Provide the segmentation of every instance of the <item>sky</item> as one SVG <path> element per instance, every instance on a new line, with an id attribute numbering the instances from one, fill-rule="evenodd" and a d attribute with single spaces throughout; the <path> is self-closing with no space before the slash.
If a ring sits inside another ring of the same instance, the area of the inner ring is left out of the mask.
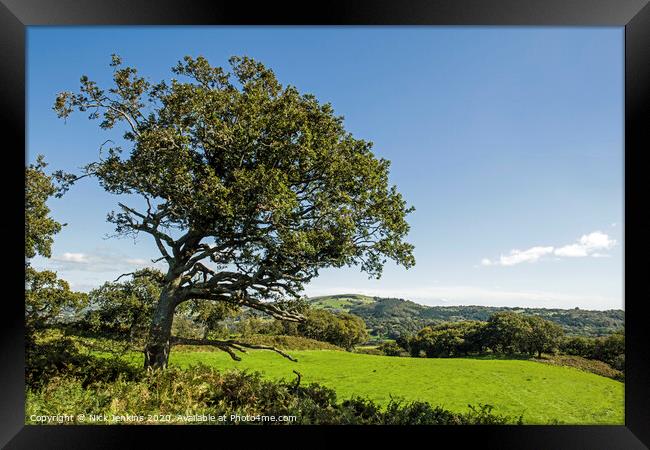
<path id="1" fill-rule="evenodd" d="M 186 55 L 206 57 L 213 65 L 226 66 L 230 55 L 248 55 L 272 68 L 280 81 L 331 104 L 353 136 L 374 142 L 374 155 L 391 160 L 390 180 L 416 210 L 407 217 L 411 228 L 407 241 L 415 246 L 416 267 L 408 269 L 387 262 L 381 280 L 372 280 L 357 268 L 326 269 L 305 288 L 306 296 L 352 293 L 403 298 L 430 305 L 475 305 L 597 309 L 623 309 L 623 263 L 624 35 L 622 27 L 573 28 L 517 27 L 29 27 L 27 37 L 27 162 L 43 153 L 49 170 L 75 171 L 98 157 L 101 143 L 120 136 L 121 131 L 102 130 L 84 114 L 75 113 L 64 122 L 51 109 L 57 92 L 78 90 L 80 76 L 85 74 L 105 87 L 110 79 L 110 55 L 116 53 L 151 81 L 171 78 L 170 68 Z M 52 259 L 34 259 L 35 268 L 56 270 L 74 289 L 86 291 L 142 266 L 159 256 L 150 236 L 116 239 L 105 215 L 117 207 L 118 197 L 104 192 L 94 179 L 83 179 L 62 198 L 49 201 L 54 219 L 67 224 L 55 238 Z"/>

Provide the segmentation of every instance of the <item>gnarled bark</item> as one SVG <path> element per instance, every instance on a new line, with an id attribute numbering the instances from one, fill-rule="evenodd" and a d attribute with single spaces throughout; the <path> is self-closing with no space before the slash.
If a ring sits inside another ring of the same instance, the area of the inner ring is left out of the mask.
<path id="1" fill-rule="evenodd" d="M 144 350 L 145 360 L 144 364 L 145 368 L 158 369 L 167 369 L 171 342 L 171 335 L 174 311 L 177 303 L 177 298 L 178 294 L 173 287 L 164 287 L 161 293 L 160 299 L 155 310 L 150 328 L 148 340 Z"/>

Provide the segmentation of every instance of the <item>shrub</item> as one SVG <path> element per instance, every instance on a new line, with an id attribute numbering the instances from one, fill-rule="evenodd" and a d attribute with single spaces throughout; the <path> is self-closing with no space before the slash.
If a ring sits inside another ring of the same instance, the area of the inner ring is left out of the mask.
<path id="1" fill-rule="evenodd" d="M 122 378 L 132 380 L 137 378 L 140 371 L 125 362 L 117 355 L 106 358 L 98 358 L 82 352 L 82 348 L 79 343 L 68 337 L 60 337 L 56 339 L 42 341 L 30 347 L 26 353 L 25 381 L 28 388 L 37 389 L 53 378 L 66 378 L 78 380 L 84 386 L 100 381 L 109 382 Z"/>
<path id="2" fill-rule="evenodd" d="M 400 356 L 405 352 L 397 343 L 389 341 L 381 344 L 378 348 L 384 355 L 389 356 Z"/>

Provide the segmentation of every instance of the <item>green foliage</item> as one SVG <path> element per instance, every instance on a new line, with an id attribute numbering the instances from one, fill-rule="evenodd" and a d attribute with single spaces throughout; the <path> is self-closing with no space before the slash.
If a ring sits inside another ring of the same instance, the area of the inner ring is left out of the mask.
<path id="1" fill-rule="evenodd" d="M 87 304 L 87 294 L 71 291 L 67 282 L 58 278 L 55 272 L 49 271 L 38 271 L 27 265 L 25 272 L 25 313 L 26 343 L 28 349 L 33 343 L 35 333 L 60 323 L 62 310 L 77 311 Z"/>
<path id="2" fill-rule="evenodd" d="M 623 331 L 619 331 L 608 336 L 596 338 L 574 337 L 567 338 L 561 341 L 560 346 L 560 350 L 568 355 L 580 356 L 580 357 L 602 361 L 610 365 L 617 370 L 621 371 L 625 371 L 625 339 Z"/>
<path id="3" fill-rule="evenodd" d="M 127 125 L 124 137 L 131 147 L 127 153 L 120 148 L 110 148 L 105 158 L 86 166 L 86 173 L 97 178 L 105 190 L 117 194 L 138 194 L 150 201 L 150 210 L 145 214 L 126 208 L 109 216 L 119 233 L 147 232 L 164 242 L 168 241 L 160 227 L 177 228 L 188 232 L 191 239 L 183 240 L 183 254 L 175 254 L 174 266 L 190 273 L 196 256 L 214 257 L 220 265 L 237 264 L 239 272 L 238 282 L 245 282 L 251 296 L 270 297 L 281 291 L 293 293 L 322 268 L 358 265 L 372 276 L 379 276 L 386 257 L 408 267 L 414 265 L 413 246 L 403 241 L 409 229 L 405 217 L 411 210 L 388 180 L 389 162 L 374 156 L 370 142 L 354 138 L 343 126 L 343 118 L 335 115 L 331 104 L 320 104 L 312 94 L 300 94 L 294 86 L 282 86 L 268 67 L 247 57 L 230 58 L 230 71 L 210 65 L 204 57 L 186 57 L 171 70 L 180 78 L 153 84 L 138 76 L 136 68 L 124 67 L 119 56 L 112 60 L 114 86 L 106 91 L 84 76 L 78 93 L 61 92 L 53 105 L 59 117 L 66 118 L 75 110 L 90 111 L 90 119 L 103 119 L 99 127 L 109 130 L 121 124 Z M 202 239 L 213 239 L 219 252 L 205 252 Z"/>
<path id="4" fill-rule="evenodd" d="M 363 320 L 356 316 L 346 313 L 334 314 L 325 310 L 319 309 L 307 310 L 304 314 L 305 320 L 297 325 L 287 324 L 285 331 L 288 334 L 294 333 L 309 338 L 324 341 L 349 350 L 353 349 L 356 345 L 364 342 L 369 338 Z"/>
<path id="5" fill-rule="evenodd" d="M 387 356 L 402 356 L 404 353 L 404 349 L 400 347 L 397 343 L 389 341 L 381 344 L 378 349 L 381 353 Z"/>
<path id="6" fill-rule="evenodd" d="M 527 352 L 529 339 L 533 330 L 529 322 L 525 316 L 516 313 L 508 312 L 497 313 L 490 317 L 486 330 L 486 345 L 496 352 L 508 354 L 523 353 Z"/>
<path id="7" fill-rule="evenodd" d="M 105 358 L 98 358 L 89 353 L 86 346 L 81 344 L 78 339 L 67 336 L 55 330 L 37 333 L 33 347 L 27 348 L 26 355 L 25 382 L 29 389 L 39 389 L 54 379 L 62 378 L 71 378 L 77 380 L 84 387 L 91 383 L 100 381 L 109 382 L 114 381 L 120 378 L 134 380 L 139 371 L 119 357 L 118 353 Z"/>
<path id="8" fill-rule="evenodd" d="M 125 339 L 138 340 L 144 338 L 151 322 L 151 317 L 160 295 L 160 288 L 164 274 L 154 269 L 143 269 L 134 273 L 131 279 L 121 282 L 107 282 L 89 293 L 90 307 L 84 319 L 88 327 L 93 331 Z"/>
<path id="9" fill-rule="evenodd" d="M 530 327 L 530 331 L 526 337 L 526 342 L 525 346 L 527 351 L 532 353 L 536 352 L 541 357 L 542 352 L 550 353 L 555 351 L 558 347 L 560 341 L 563 336 L 563 331 L 561 327 L 554 323 L 537 316 L 527 316 L 526 319 Z"/>
<path id="10" fill-rule="evenodd" d="M 604 338 L 597 338 L 594 350 L 593 358 L 607 363 L 619 370 L 624 371 L 625 367 L 625 338 L 623 332 L 618 332 Z"/>
<path id="11" fill-rule="evenodd" d="M 205 302 L 196 300 L 181 304 L 177 312 L 175 325 L 179 319 L 185 319 L 188 323 L 188 331 L 184 333 L 181 329 L 174 333 L 176 336 L 193 337 L 192 333 L 201 334 L 197 337 L 210 338 L 215 338 L 226 337 L 229 333 L 228 329 L 224 323 L 225 319 L 235 316 L 239 310 L 237 306 L 229 303 L 221 302 Z"/>
<path id="12" fill-rule="evenodd" d="M 253 335 L 260 334 L 279 335 L 284 334 L 284 328 L 282 322 L 278 320 L 270 320 L 254 315 L 250 315 L 248 316 L 240 317 L 236 323 L 234 328 L 236 333 L 243 337 L 247 337 Z"/>
<path id="13" fill-rule="evenodd" d="M 26 167 L 25 176 L 25 258 L 32 258 L 38 254 L 47 257 L 51 257 L 51 248 L 53 241 L 53 236 L 61 230 L 62 225 L 49 216 L 50 210 L 46 203 L 49 198 L 58 192 L 50 177 L 42 170 L 47 166 L 42 155 L 39 155 L 35 164 Z"/>
<path id="14" fill-rule="evenodd" d="M 448 323 L 430 327 L 426 327 L 419 331 L 417 335 L 405 341 L 401 340 L 402 344 L 407 343 L 405 350 L 408 350 L 412 356 L 419 356 L 420 352 L 424 352 L 427 357 L 446 357 L 464 355 L 471 353 L 479 353 L 483 350 L 485 337 L 486 324 L 476 321 L 465 321 L 463 322 Z"/>
<path id="15" fill-rule="evenodd" d="M 165 275 L 156 269 L 145 268 L 131 274 L 131 278 L 125 281 L 106 282 L 100 287 L 91 291 L 89 295 L 90 304 L 82 323 L 78 324 L 90 331 L 117 339 L 143 342 L 147 335 L 155 308 L 159 300 Z M 175 335 L 188 338 L 214 337 L 224 333 L 221 321 L 237 312 L 237 306 L 229 304 L 193 301 L 181 303 L 177 309 L 173 326 Z"/>
<path id="16" fill-rule="evenodd" d="M 59 189 L 54 185 L 52 177 L 44 173 L 44 169 L 47 165 L 42 155 L 39 155 L 36 163 L 27 167 L 25 173 L 25 310 L 26 344 L 27 352 L 31 351 L 35 341 L 36 333 L 56 324 L 62 311 L 66 310 L 73 311 L 79 310 L 86 302 L 86 295 L 71 291 L 66 281 L 58 279 L 56 273 L 51 271 L 44 271 L 40 272 L 32 268 L 28 260 L 39 254 L 44 257 L 50 257 L 53 240 L 53 236 L 61 230 L 62 225 L 49 216 L 50 210 L 46 203 L 50 197 L 59 193 Z"/>
<path id="17" fill-rule="evenodd" d="M 470 321 L 452 322 L 423 328 L 415 335 L 409 338 L 399 338 L 399 345 L 413 356 L 418 357 L 422 352 L 428 357 L 445 357 L 475 354 L 480 354 L 489 348 L 493 353 L 506 354 L 530 354 L 555 351 L 562 336 L 563 332 L 560 326 L 537 316 L 530 316 L 509 312 L 500 312 L 491 316 L 488 322 Z"/>

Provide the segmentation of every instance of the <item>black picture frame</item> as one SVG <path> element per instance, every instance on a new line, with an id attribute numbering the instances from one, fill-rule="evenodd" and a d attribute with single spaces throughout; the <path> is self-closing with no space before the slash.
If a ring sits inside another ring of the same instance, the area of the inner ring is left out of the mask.
<path id="1" fill-rule="evenodd" d="M 385 427 L 319 427 L 297 430 L 303 427 L 246 427 L 246 438 L 271 434 L 286 445 L 308 446 L 316 439 L 338 440 L 342 431 L 363 433 L 366 437 L 382 440 L 396 433 L 418 434 L 433 446 L 451 438 L 456 446 L 472 442 L 488 448 L 593 449 L 634 449 L 650 447 L 650 338 L 643 307 L 648 298 L 647 268 L 648 241 L 642 233 L 650 229 L 642 194 L 649 191 L 643 155 L 650 147 L 650 7 L 647 0 L 414 0 L 403 2 L 380 0 L 322 2 L 307 8 L 307 3 L 273 2 L 257 4 L 220 1 L 128 0 L 107 1 L 93 0 L 0 0 L 0 87 L 5 184 L 9 192 L 3 198 L 5 217 L 1 222 L 2 240 L 12 250 L 5 258 L 5 286 L 10 285 L 10 295 L 5 294 L 1 317 L 2 349 L 0 355 L 2 402 L 0 413 L 0 444 L 8 448 L 132 448 L 137 441 L 155 439 L 184 449 L 195 438 L 222 444 L 224 437 L 236 438 L 243 434 L 241 427 L 105 426 L 24 426 L 24 304 L 20 301 L 24 274 L 18 261 L 22 258 L 22 241 L 8 236 L 21 236 L 24 222 L 21 207 L 25 158 L 18 149 L 25 148 L 25 100 L 26 26 L 43 25 L 372 25 L 625 26 L 625 308 L 626 355 L 625 426 L 527 426 L 409 427 L 397 429 Z M 300 440 L 294 436 L 297 432 L 304 435 Z"/>

